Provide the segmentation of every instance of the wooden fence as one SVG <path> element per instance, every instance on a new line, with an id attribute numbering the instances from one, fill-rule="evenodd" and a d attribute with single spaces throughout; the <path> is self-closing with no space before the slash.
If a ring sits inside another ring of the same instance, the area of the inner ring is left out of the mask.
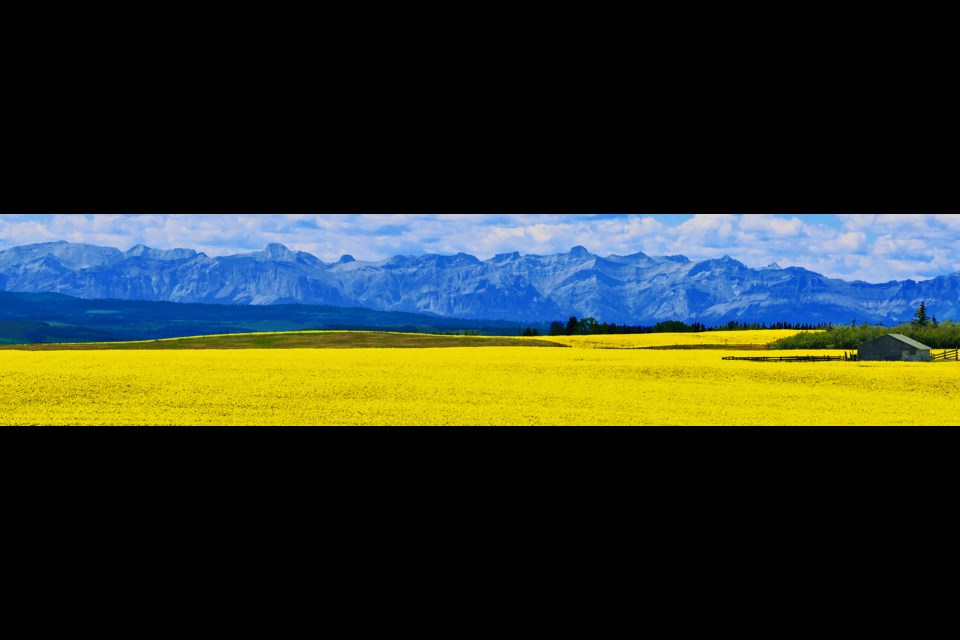
<path id="1" fill-rule="evenodd" d="M 951 350 L 946 350 L 941 353 L 931 353 L 931 359 L 934 361 L 960 361 L 960 349 L 955 349 Z"/>
<path id="2" fill-rule="evenodd" d="M 855 353 L 846 353 L 842 356 L 820 356 L 814 355 L 792 356 L 739 357 L 735 356 L 724 357 L 723 360 L 728 361 L 776 362 L 826 362 L 837 361 L 854 362 L 858 361 L 858 355 Z M 931 361 L 960 361 L 960 349 L 952 349 L 937 353 L 931 352 Z"/>
<path id="3" fill-rule="evenodd" d="M 724 357 L 723 360 L 728 361 L 774 362 L 822 362 L 845 361 L 857 361 L 857 354 L 846 354 L 842 356 L 778 356 L 756 357 L 738 357 L 732 356 Z"/>

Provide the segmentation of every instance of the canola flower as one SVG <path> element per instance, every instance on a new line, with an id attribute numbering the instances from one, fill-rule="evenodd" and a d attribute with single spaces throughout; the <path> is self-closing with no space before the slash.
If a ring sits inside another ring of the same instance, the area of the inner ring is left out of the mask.
<path id="1" fill-rule="evenodd" d="M 570 336 L 547 336 L 540 338 L 577 348 L 618 349 L 631 349 L 657 347 L 717 345 L 767 345 L 779 339 L 791 337 L 801 332 L 797 330 L 745 330 L 743 331 L 726 331 L 691 333 L 667 333 Z"/>
<path id="2" fill-rule="evenodd" d="M 479 349 L 309 349 L 277 350 L 0 352 L 0 425 L 936 425 L 960 423 L 956 409 L 960 394 L 960 363 L 758 363 L 722 360 L 722 356 L 743 354 L 719 350 L 653 351 L 624 349 L 491 347 Z"/>

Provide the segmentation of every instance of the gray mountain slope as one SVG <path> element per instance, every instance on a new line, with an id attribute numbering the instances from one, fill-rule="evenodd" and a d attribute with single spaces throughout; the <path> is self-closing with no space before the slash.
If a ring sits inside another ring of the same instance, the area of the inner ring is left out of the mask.
<path id="1" fill-rule="evenodd" d="M 872 284 L 831 279 L 800 268 L 781 268 L 776 264 L 754 270 L 728 256 L 717 260 L 692 261 L 683 256 L 651 256 L 644 254 L 598 256 L 579 246 L 564 254 L 544 256 L 505 253 L 484 262 L 468 254 L 401 256 L 378 262 L 363 262 L 346 255 L 334 263 L 325 263 L 312 255 L 272 243 L 263 251 L 214 258 L 188 249 L 158 250 L 139 245 L 125 252 L 112 248 L 59 242 L 20 246 L 0 252 L 0 290 L 31 293 L 54 292 L 89 299 L 115 299 L 244 305 L 322 304 L 475 319 L 535 321 L 591 316 L 605 322 L 639 324 L 670 320 L 716 324 L 735 320 L 755 322 L 864 322 L 889 324 L 909 320 L 922 299 L 941 320 L 960 318 L 960 274 L 919 282 L 909 281 Z"/>

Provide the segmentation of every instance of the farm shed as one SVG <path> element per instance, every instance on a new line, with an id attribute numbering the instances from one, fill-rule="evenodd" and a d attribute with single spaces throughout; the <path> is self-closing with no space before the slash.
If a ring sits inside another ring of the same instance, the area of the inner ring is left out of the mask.
<path id="1" fill-rule="evenodd" d="M 931 361 L 931 348 L 901 334 L 890 334 L 861 344 L 858 350 L 858 360 L 863 361 Z"/>

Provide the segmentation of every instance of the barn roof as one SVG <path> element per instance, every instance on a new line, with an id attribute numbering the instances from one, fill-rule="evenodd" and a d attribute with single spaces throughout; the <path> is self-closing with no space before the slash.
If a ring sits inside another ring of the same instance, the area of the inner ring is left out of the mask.
<path id="1" fill-rule="evenodd" d="M 913 348 L 925 350 L 929 350 L 932 348 L 901 334 L 887 334 L 887 335 L 868 342 L 867 344 L 881 340 L 886 337 L 893 338 Z"/>

